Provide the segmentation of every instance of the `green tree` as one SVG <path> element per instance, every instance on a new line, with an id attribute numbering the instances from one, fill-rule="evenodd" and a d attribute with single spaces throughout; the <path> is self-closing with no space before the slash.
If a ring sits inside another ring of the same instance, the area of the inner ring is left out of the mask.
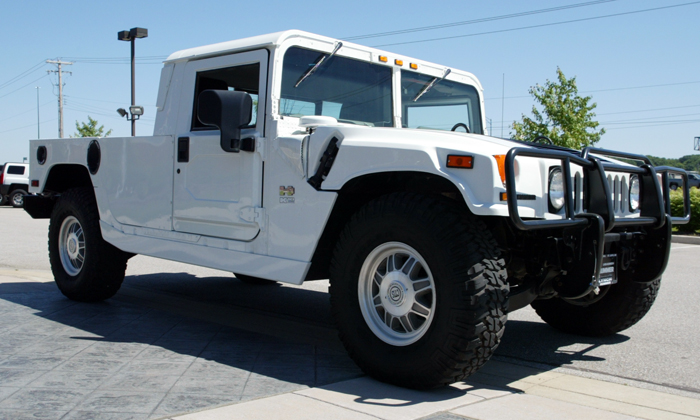
<path id="1" fill-rule="evenodd" d="M 596 104 L 591 102 L 591 96 L 583 97 L 579 96 L 575 77 L 567 79 L 559 67 L 557 70 L 557 83 L 547 80 L 544 86 L 537 85 L 530 88 L 529 92 L 541 107 L 541 111 L 534 104 L 532 108 L 532 118 L 523 115 L 521 122 L 514 122 L 511 136 L 517 140 L 533 141 L 539 136 L 545 136 L 551 139 L 555 145 L 577 149 L 593 145 L 600 140 L 601 136 L 605 133 L 604 129 L 597 130 L 599 123 L 593 120 Z"/>
<path id="2" fill-rule="evenodd" d="M 78 123 L 80 122 L 76 121 L 76 127 L 77 131 L 73 137 L 108 137 L 112 133 L 111 129 L 104 133 L 104 125 L 97 127 L 98 122 L 89 116 L 88 117 L 88 122 Z"/>
<path id="3" fill-rule="evenodd" d="M 665 158 L 648 155 L 647 157 L 649 158 L 654 166 L 669 166 L 676 167 L 687 170 L 687 171 L 700 172 L 700 155 L 696 154 L 697 155 L 686 155 L 682 157 L 677 159 L 673 158 Z"/>

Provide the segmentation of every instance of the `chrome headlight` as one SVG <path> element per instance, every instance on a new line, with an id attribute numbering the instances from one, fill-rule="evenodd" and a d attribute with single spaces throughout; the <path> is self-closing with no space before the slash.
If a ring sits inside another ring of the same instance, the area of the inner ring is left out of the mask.
<path id="1" fill-rule="evenodd" d="M 640 181 L 638 175 L 633 175 L 630 177 L 629 200 L 629 208 L 631 212 L 636 212 L 640 207 Z"/>
<path id="2" fill-rule="evenodd" d="M 557 212 L 561 210 L 565 204 L 564 183 L 563 174 L 560 167 L 557 167 L 550 170 L 549 177 L 549 182 L 548 189 L 550 212 Z"/>

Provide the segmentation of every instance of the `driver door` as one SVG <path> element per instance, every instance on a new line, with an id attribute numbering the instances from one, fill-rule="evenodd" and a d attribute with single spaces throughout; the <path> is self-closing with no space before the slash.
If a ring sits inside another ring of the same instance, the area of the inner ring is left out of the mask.
<path id="1" fill-rule="evenodd" d="M 264 134 L 264 114 L 265 106 L 268 52 L 261 50 L 244 53 L 193 61 L 186 64 L 182 85 L 194 87 L 188 92 L 184 92 L 178 116 L 178 136 L 176 143 L 173 189 L 172 222 L 174 231 L 245 241 L 253 240 L 261 229 L 255 215 L 260 213 L 262 194 L 262 158 L 258 151 L 225 152 L 220 145 L 220 132 L 218 128 L 202 124 L 196 116 L 198 94 L 207 89 L 234 90 L 247 92 L 253 99 L 253 110 L 250 124 L 241 131 L 245 137 L 261 138 Z"/>

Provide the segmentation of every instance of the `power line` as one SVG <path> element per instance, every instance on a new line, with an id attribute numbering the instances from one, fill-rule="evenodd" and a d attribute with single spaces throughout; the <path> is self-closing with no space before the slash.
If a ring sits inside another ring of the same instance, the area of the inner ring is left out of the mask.
<path id="1" fill-rule="evenodd" d="M 11 129 L 8 130 L 0 131 L 0 134 L 18 130 L 30 127 L 35 127 L 36 125 L 36 123 L 32 123 L 32 124 L 27 125 Z M 45 123 L 54 121 L 58 118 L 52 118 L 54 119 L 44 120 L 46 121 L 41 121 L 41 123 Z"/>
<path id="2" fill-rule="evenodd" d="M 33 106 L 32 108 L 14 115 L 7 117 L 1 120 L 0 121 L 1 122 L 2 122 L 13 119 L 17 117 L 36 110 L 35 106 L 34 108 Z M 50 100 L 40 105 L 40 106 L 44 106 L 47 105 L 53 101 L 54 100 Z"/>
<path id="3" fill-rule="evenodd" d="M 580 93 L 586 94 L 587 93 L 594 93 L 625 90 L 641 89 L 661 87 L 676 86 L 683 85 L 696 84 L 700 83 L 700 81 L 689 81 L 687 82 L 682 82 L 662 84 L 649 85 L 615 88 L 608 88 L 604 89 L 592 90 L 581 91 Z M 521 96 L 517 96 L 505 97 L 505 99 L 514 99 L 531 98 L 531 95 L 523 95 Z M 493 97 L 489 98 L 485 98 L 485 100 L 493 100 L 502 99 L 499 97 Z"/>
<path id="4" fill-rule="evenodd" d="M 130 57 L 123 57 L 118 57 L 64 57 L 65 59 L 76 60 L 93 60 L 114 61 L 130 61 Z M 135 57 L 137 61 L 140 60 L 161 59 L 165 59 L 169 56 L 165 55 L 160 56 L 147 56 Z"/>
<path id="5" fill-rule="evenodd" d="M 18 81 L 32 73 L 38 70 L 45 65 L 45 63 L 43 59 L 42 61 L 16 76 L 6 82 L 0 84 L 0 89 L 2 89 L 12 84 L 17 81 Z"/>
<path id="6" fill-rule="evenodd" d="M 693 105 L 681 106 L 661 108 L 649 109 L 644 110 L 626 111 L 607 113 L 596 113 L 597 116 L 604 115 L 609 115 L 624 114 L 635 113 L 650 112 L 666 110 L 675 109 L 687 108 L 700 107 L 700 104 L 696 105 Z"/>
<path id="7" fill-rule="evenodd" d="M 606 131 L 617 130 L 630 129 L 643 128 L 663 126 L 673 125 L 692 124 L 690 123 L 696 124 L 700 122 L 700 120 L 682 120 L 684 121 L 661 122 L 653 124 L 643 125 L 628 127 L 616 127 L 606 128 Z"/>
<path id="8" fill-rule="evenodd" d="M 123 105 L 124 101 L 109 101 L 101 100 L 90 98 L 81 97 L 70 95 L 66 95 L 65 97 L 70 99 L 72 98 L 85 100 L 89 101 L 107 103 Z M 155 105 L 143 105 L 146 106 L 150 106 L 155 107 Z"/>
<path id="9" fill-rule="evenodd" d="M 67 59 L 84 64 L 130 64 L 131 60 L 130 57 L 67 57 Z M 162 64 L 167 57 L 168 56 L 146 56 L 135 58 L 136 62 L 143 64 Z"/>
<path id="10" fill-rule="evenodd" d="M 354 40 L 387 36 L 447 28 L 466 25 L 481 23 L 526 16 L 569 9 L 589 6 L 604 3 L 612 2 L 618 0 L 598 0 L 570 5 L 535 10 L 495 16 L 464 21 L 442 24 L 420 27 L 384 32 L 362 35 L 348 37 L 342 38 L 346 40 Z"/>
<path id="11" fill-rule="evenodd" d="M 696 116 L 700 115 L 700 113 L 694 113 L 690 114 L 671 115 L 651 117 L 630 119 L 624 120 L 616 120 L 605 122 L 600 122 L 601 125 L 606 124 L 604 125 L 617 124 L 626 124 L 642 122 L 661 122 L 659 121 L 649 121 L 652 120 L 656 120 L 670 118 L 686 117 L 691 116 Z"/>
<path id="12" fill-rule="evenodd" d="M 44 78 L 47 75 L 42 75 L 42 76 L 18 88 L 10 92 L 9 92 L 2 96 L 0 96 L 0 98 L 3 98 L 12 94 Z"/>
<path id="13" fill-rule="evenodd" d="M 696 1 L 687 3 L 633 11 L 623 12 L 612 14 L 583 18 L 564 21 L 513 28 L 462 35 L 458 35 L 421 40 L 409 41 L 376 45 L 372 47 L 380 47 L 411 44 L 437 41 L 477 36 L 491 34 L 508 32 L 552 26 L 608 18 L 654 11 L 699 4 L 700 1 Z"/>

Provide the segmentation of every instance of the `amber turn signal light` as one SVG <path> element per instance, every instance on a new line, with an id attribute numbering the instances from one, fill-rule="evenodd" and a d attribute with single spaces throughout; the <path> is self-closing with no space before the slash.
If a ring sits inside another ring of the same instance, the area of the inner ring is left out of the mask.
<path id="1" fill-rule="evenodd" d="M 494 155 L 495 160 L 496 160 L 499 173 L 499 175 L 503 184 L 505 185 L 506 181 L 505 168 L 505 161 L 506 155 Z"/>
<path id="2" fill-rule="evenodd" d="M 456 168 L 464 168 L 469 169 L 473 168 L 473 156 L 465 155 L 447 155 L 447 167 Z"/>

